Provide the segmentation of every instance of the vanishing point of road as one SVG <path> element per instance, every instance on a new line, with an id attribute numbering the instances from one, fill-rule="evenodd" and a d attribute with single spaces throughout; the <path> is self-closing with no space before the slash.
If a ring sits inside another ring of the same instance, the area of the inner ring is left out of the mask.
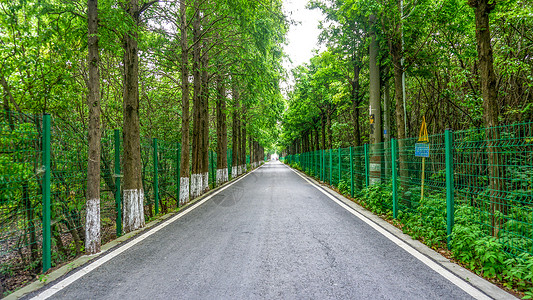
<path id="1" fill-rule="evenodd" d="M 359 218 L 326 195 L 315 186 L 281 163 L 271 161 L 223 189 L 198 206 L 150 234 L 151 229 L 137 237 L 137 243 L 108 259 L 98 267 L 62 288 L 57 288 L 51 299 L 472 299 L 473 297 Z M 45 295 L 40 291 L 32 296 Z M 82 269 L 77 272 L 88 272 Z"/>

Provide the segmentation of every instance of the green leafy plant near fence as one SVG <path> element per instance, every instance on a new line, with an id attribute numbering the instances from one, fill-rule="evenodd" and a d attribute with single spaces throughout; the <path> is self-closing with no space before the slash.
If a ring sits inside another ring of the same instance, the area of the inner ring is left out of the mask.
<path id="1" fill-rule="evenodd" d="M 413 138 L 399 141 L 341 149 L 319 150 L 307 153 L 288 155 L 281 160 L 336 188 L 343 194 L 354 196 L 367 208 L 377 214 L 391 219 L 407 233 L 434 248 L 449 248 L 453 257 L 478 274 L 502 282 L 508 287 L 524 292 L 527 298 L 533 297 L 533 209 L 533 122 L 486 129 L 475 129 L 430 136 L 430 156 L 423 161 L 415 155 L 415 144 L 418 140 Z M 497 153 L 496 165 L 489 164 L 488 151 Z M 498 139 L 491 140 L 486 138 L 488 132 L 497 132 Z"/>

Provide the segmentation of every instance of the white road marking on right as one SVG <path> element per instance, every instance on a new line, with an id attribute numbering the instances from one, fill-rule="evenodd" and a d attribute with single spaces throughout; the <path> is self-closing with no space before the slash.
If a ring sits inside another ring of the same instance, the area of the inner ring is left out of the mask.
<path id="1" fill-rule="evenodd" d="M 397 245 L 439 274 L 451 282 L 476 299 L 485 299 L 490 300 L 491 298 L 459 277 L 427 257 L 400 239 L 369 219 L 365 216 L 353 209 L 306 178 L 291 168 L 288 168 L 292 171 L 305 180 L 329 198 L 348 211 L 360 219 Z"/>

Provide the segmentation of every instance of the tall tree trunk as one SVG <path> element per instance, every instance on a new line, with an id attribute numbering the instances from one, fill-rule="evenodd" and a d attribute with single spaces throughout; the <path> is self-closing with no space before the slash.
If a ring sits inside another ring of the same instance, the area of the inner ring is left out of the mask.
<path id="1" fill-rule="evenodd" d="M 252 169 L 253 167 L 253 162 L 254 156 L 253 158 L 254 142 L 250 135 L 248 138 L 248 144 L 250 156 L 250 163 Z"/>
<path id="2" fill-rule="evenodd" d="M 390 133 L 391 135 L 390 129 L 391 131 L 390 124 L 390 111 L 391 101 L 390 97 L 389 76 L 388 78 L 389 71 L 389 67 L 386 67 L 385 72 L 384 70 L 385 76 L 385 78 L 383 86 L 383 114 L 382 112 L 383 118 L 383 133 L 384 141 L 386 142 L 390 142 Z"/>
<path id="3" fill-rule="evenodd" d="M 369 180 L 370 185 L 380 183 L 381 179 L 381 156 L 379 155 L 380 151 L 382 131 L 381 126 L 381 109 L 380 86 L 380 74 L 377 57 L 379 51 L 379 47 L 377 42 L 375 30 L 371 28 L 370 32 L 371 40 L 369 48 L 369 76 L 370 86 L 369 90 L 370 122 L 370 138 L 371 150 Z M 375 15 L 370 15 L 370 24 L 373 26 L 375 22 Z"/>
<path id="4" fill-rule="evenodd" d="M 361 104 L 360 93 L 360 70 L 359 63 L 355 61 L 354 66 L 354 77 L 351 83 L 352 91 L 351 89 L 352 107 L 352 120 L 354 127 L 354 146 L 360 146 L 361 142 L 361 136 L 359 120 L 360 111 L 359 110 L 359 105 Z"/>
<path id="5" fill-rule="evenodd" d="M 402 56 L 402 42 L 400 36 L 396 35 L 389 39 L 389 50 L 391 55 L 394 71 L 395 106 L 396 128 L 398 143 L 398 147 L 399 153 L 398 157 L 399 161 L 399 174 L 401 179 L 401 192 L 403 193 L 407 192 L 406 180 L 409 176 L 407 166 L 407 161 L 405 145 L 405 141 L 406 135 L 404 121 L 404 110 L 402 88 L 402 75 L 403 71 L 401 62 Z M 402 198 L 405 205 L 410 206 L 410 202 L 405 195 Z"/>
<path id="6" fill-rule="evenodd" d="M 240 140 L 241 144 L 240 146 L 241 162 L 240 169 L 241 169 L 240 173 L 243 174 L 247 171 L 247 167 L 246 160 L 247 162 L 246 146 L 247 140 L 246 123 L 242 121 L 240 121 L 241 125 L 240 124 L 241 132 L 241 136 Z M 242 118 L 244 119 L 245 114 L 245 110 L 243 106 L 242 111 Z"/>
<path id="7" fill-rule="evenodd" d="M 332 127 L 331 121 L 331 117 L 332 113 L 330 108 L 328 106 L 327 113 L 326 127 L 327 131 L 327 145 L 326 149 L 331 149 L 333 148 L 332 144 L 333 140 L 332 131 L 331 125 Z"/>
<path id="8" fill-rule="evenodd" d="M 201 82 L 202 86 L 201 90 L 200 115 L 200 134 L 201 150 L 200 154 L 201 164 L 200 173 L 202 177 L 201 195 L 209 189 L 209 110 L 208 112 L 209 104 L 209 76 L 208 72 L 209 62 L 209 57 L 208 53 L 204 53 L 201 60 L 202 71 L 201 72 Z M 210 47 L 206 39 L 202 45 L 206 52 Z"/>
<path id="9" fill-rule="evenodd" d="M 489 168 L 489 179 L 490 197 L 492 220 L 492 235 L 497 237 L 500 230 L 503 224 L 503 219 L 496 217 L 498 213 L 506 214 L 507 206 L 505 199 L 501 192 L 504 188 L 503 180 L 504 176 L 503 162 L 501 160 L 500 150 L 498 145 L 500 136 L 498 130 L 495 126 L 498 126 L 499 108 L 497 96 L 496 78 L 493 63 L 493 53 L 491 43 L 489 17 L 490 13 L 495 7 L 495 1 L 485 0 L 468 0 L 469 4 L 474 10 L 475 14 L 476 32 L 477 48 L 479 64 L 483 102 L 483 110 L 484 124 L 486 128 L 487 149 Z"/>
<path id="10" fill-rule="evenodd" d="M 200 41 L 201 35 L 201 24 L 200 13 L 197 13 L 193 21 L 193 102 L 193 118 L 192 163 L 191 186 L 191 196 L 193 199 L 201 195 L 202 187 L 202 174 L 201 143 L 202 139 L 201 134 L 201 105 L 202 98 L 201 93 L 202 93 L 201 70 L 201 45 Z M 199 1 L 195 1 L 195 9 L 199 9 L 197 6 Z"/>
<path id="11" fill-rule="evenodd" d="M 324 114 L 321 114 L 321 150 L 325 150 L 326 148 L 326 123 Z"/>
<path id="12" fill-rule="evenodd" d="M 312 129 L 308 129 L 308 152 L 314 151 L 313 150 L 313 144 L 314 142 L 313 131 Z"/>
<path id="13" fill-rule="evenodd" d="M 360 93 L 360 72 L 361 70 L 359 61 L 354 59 L 354 76 L 351 82 L 352 114 L 352 120 L 354 127 L 354 135 L 353 146 L 357 147 L 361 146 L 361 133 L 359 120 L 360 118 L 360 110 L 359 106 L 362 101 Z M 358 170 L 354 179 L 355 183 L 355 188 L 358 190 L 362 188 L 362 184 L 364 180 L 364 176 L 360 176 L 357 174 L 364 174 L 361 170 L 363 166 L 360 157 L 356 152 L 353 158 L 354 167 Z"/>
<path id="14" fill-rule="evenodd" d="M 240 138 L 239 115 L 240 110 L 239 106 L 239 94 L 234 82 L 234 86 L 232 88 L 233 107 L 232 118 L 232 179 L 240 175 L 238 172 L 240 163 Z"/>
<path id="15" fill-rule="evenodd" d="M 190 153 L 190 123 L 189 92 L 189 64 L 188 41 L 187 27 L 186 10 L 186 6 L 185 1 L 180 1 L 180 36 L 181 58 L 181 71 L 182 97 L 181 101 L 182 111 L 181 151 L 180 160 L 180 196 L 179 203 L 182 205 L 189 201 L 190 193 L 189 185 Z"/>
<path id="16" fill-rule="evenodd" d="M 123 105 L 123 156 L 124 174 L 123 197 L 123 229 L 125 233 L 135 230 L 145 225 L 144 210 L 144 194 L 141 175 L 142 167 L 140 149 L 139 95 L 138 86 L 138 37 L 139 9 L 138 0 L 131 0 L 125 4 L 125 9 L 133 20 L 135 25 L 135 29 L 130 29 L 123 37 L 124 60 Z"/>
<path id="17" fill-rule="evenodd" d="M 391 102 L 389 90 L 389 79 L 388 75 L 389 73 L 389 69 L 387 66 L 385 70 L 385 78 L 383 86 L 383 110 L 382 114 L 383 120 L 383 136 L 386 148 L 391 149 L 390 138 L 391 131 L 390 128 L 390 110 Z M 385 172 L 390 172 L 391 168 L 389 159 L 384 161 L 385 167 Z M 389 176 L 392 174 L 388 174 Z"/>
<path id="18" fill-rule="evenodd" d="M 11 102 L 16 106 L 16 103 L 13 96 L 11 92 L 11 90 L 7 82 L 3 73 L 3 71 L 0 67 L 0 85 L 2 86 L 4 94 L 4 110 L 11 130 L 12 132 L 15 128 L 13 121 L 13 117 L 9 104 Z M 20 108 L 16 107 L 18 111 L 20 114 Z"/>
<path id="19" fill-rule="evenodd" d="M 319 150 L 321 149 L 319 139 L 320 138 L 319 135 L 319 130 L 316 126 L 315 129 L 315 143 L 316 147 L 315 150 Z"/>
<path id="20" fill-rule="evenodd" d="M 227 150 L 227 132 L 226 109 L 226 93 L 225 84 L 221 75 L 219 74 L 217 77 L 217 97 L 216 106 L 217 128 L 217 161 L 216 182 L 217 186 L 227 181 L 228 181 Z"/>
<path id="21" fill-rule="evenodd" d="M 85 240 L 85 250 L 87 254 L 94 254 L 100 252 L 101 241 L 100 226 L 100 154 L 101 148 L 100 111 L 101 113 L 100 102 L 99 50 L 98 41 L 98 17 L 97 0 L 88 0 L 87 4 L 88 6 L 87 14 L 88 22 L 88 67 L 89 71 L 88 90 L 88 99 L 87 103 L 89 108 L 88 140 L 89 144 L 88 155 L 87 182 L 87 186 Z"/>

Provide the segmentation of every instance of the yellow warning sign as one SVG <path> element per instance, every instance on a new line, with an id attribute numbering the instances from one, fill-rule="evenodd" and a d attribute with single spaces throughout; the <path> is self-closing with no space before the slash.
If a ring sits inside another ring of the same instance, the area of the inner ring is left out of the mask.
<path id="1" fill-rule="evenodd" d="M 419 134 L 418 142 L 429 142 L 428 134 L 427 129 L 426 121 L 424 116 L 423 119 Z"/>

